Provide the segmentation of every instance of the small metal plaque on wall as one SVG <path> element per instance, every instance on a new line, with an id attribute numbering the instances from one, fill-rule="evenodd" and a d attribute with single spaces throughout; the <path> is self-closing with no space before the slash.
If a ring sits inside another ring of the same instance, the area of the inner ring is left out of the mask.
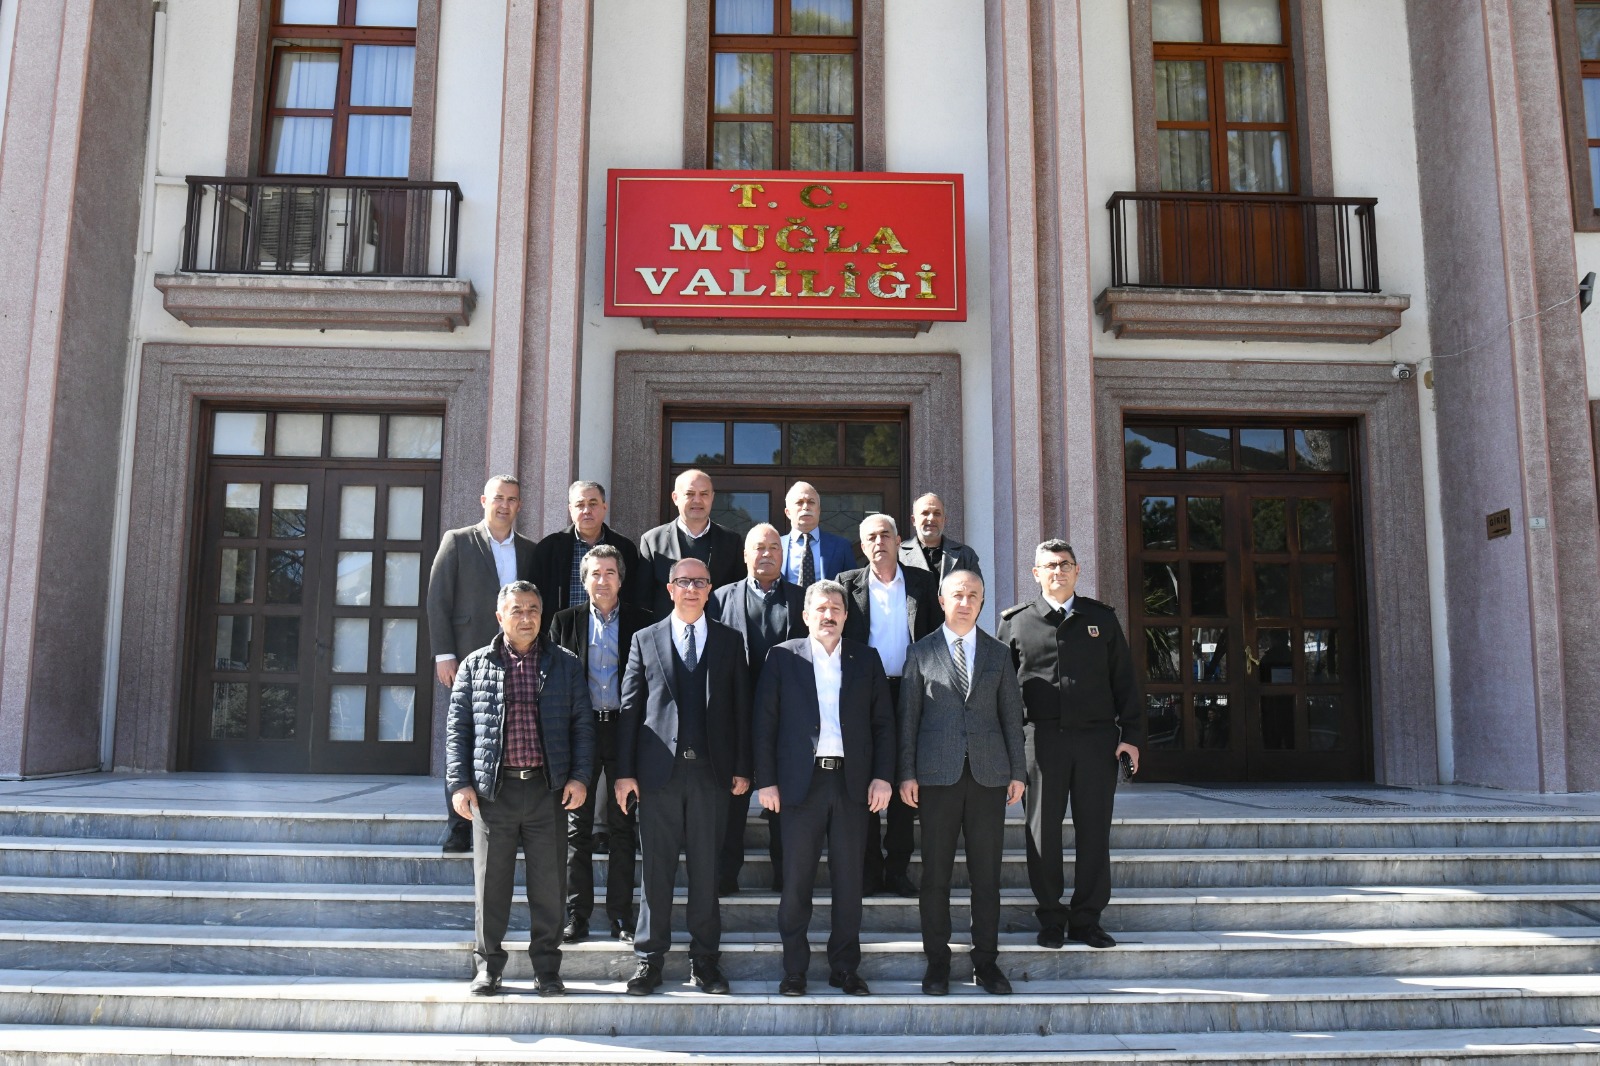
<path id="1" fill-rule="evenodd" d="M 1487 514 L 1487 539 L 1495 539 L 1501 537 L 1509 536 L 1511 532 L 1511 521 L 1509 508 Z"/>

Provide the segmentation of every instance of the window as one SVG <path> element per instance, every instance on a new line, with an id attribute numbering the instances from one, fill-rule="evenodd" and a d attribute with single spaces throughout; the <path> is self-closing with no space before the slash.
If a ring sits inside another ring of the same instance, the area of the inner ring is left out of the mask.
<path id="1" fill-rule="evenodd" d="M 1160 190 L 1227 193 L 1292 193 L 1297 185 L 1291 51 L 1284 32 L 1290 24 L 1286 0 L 1152 0 L 1151 15 L 1157 153 Z"/>
<path id="2" fill-rule="evenodd" d="M 1571 184 L 1576 228 L 1583 230 L 1600 230 L 1600 2 L 1577 2 L 1569 5 L 1554 5 L 1555 26 L 1563 80 L 1563 99 L 1567 129 Z"/>
<path id="3" fill-rule="evenodd" d="M 262 173 L 271 174 L 404 178 L 409 171 L 418 0 L 274 0 Z"/>
<path id="4" fill-rule="evenodd" d="M 709 165 L 714 169 L 780 169 L 842 171 L 855 170 L 860 153 L 860 0 L 713 0 L 709 88 Z"/>

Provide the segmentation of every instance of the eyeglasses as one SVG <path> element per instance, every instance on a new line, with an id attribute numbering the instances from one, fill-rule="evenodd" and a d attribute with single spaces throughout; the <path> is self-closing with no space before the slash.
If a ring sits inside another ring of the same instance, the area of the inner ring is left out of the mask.
<path id="1" fill-rule="evenodd" d="M 682 590 L 704 590 L 710 587 L 711 583 L 709 579 L 703 578 L 680 578 L 671 580 L 671 584 Z"/>
<path id="2" fill-rule="evenodd" d="M 1038 563 L 1035 568 L 1041 570 L 1067 572 L 1077 567 L 1076 561 L 1071 560 L 1058 560 L 1046 562 Z"/>

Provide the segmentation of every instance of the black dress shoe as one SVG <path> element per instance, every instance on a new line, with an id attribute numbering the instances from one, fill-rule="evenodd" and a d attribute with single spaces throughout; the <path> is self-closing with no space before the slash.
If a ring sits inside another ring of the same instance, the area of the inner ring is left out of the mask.
<path id="1" fill-rule="evenodd" d="M 580 942 L 587 939 L 590 934 L 589 926 L 585 920 L 575 917 L 569 918 L 563 929 L 561 938 L 564 943 L 571 943 Z"/>
<path id="2" fill-rule="evenodd" d="M 499 973 L 491 973 L 485 970 L 480 970 L 475 975 L 469 987 L 470 994 L 477 996 L 494 996 L 501 990 L 502 978 Z"/>
<path id="3" fill-rule="evenodd" d="M 805 994 L 807 983 L 806 975 L 802 973 L 792 973 L 785 975 L 779 984 L 778 991 L 780 995 L 797 997 Z"/>
<path id="4" fill-rule="evenodd" d="M 948 995 L 949 967 L 948 961 L 942 962 L 935 962 L 929 961 L 922 982 L 921 987 L 924 994 L 941 996 Z"/>
<path id="5" fill-rule="evenodd" d="M 610 938 L 626 943 L 632 943 L 634 939 L 634 927 L 620 919 L 612 919 L 610 923 Z"/>
<path id="6" fill-rule="evenodd" d="M 867 984 L 855 970 L 836 972 L 830 975 L 829 984 L 833 987 L 841 989 L 846 995 L 859 996 L 870 995 L 870 989 Z"/>
<path id="7" fill-rule="evenodd" d="M 566 992 L 566 988 L 558 973 L 536 974 L 534 985 L 536 993 L 541 997 L 564 996 Z"/>
<path id="8" fill-rule="evenodd" d="M 451 830 L 442 846 L 442 853 L 468 853 L 472 851 L 472 832 L 470 823 L 462 823 Z"/>
<path id="9" fill-rule="evenodd" d="M 1083 943 L 1092 948 L 1110 948 L 1116 946 L 1116 941 L 1110 936 L 1097 924 L 1069 928 L 1067 932 L 1067 939 L 1077 942 Z"/>
<path id="10" fill-rule="evenodd" d="M 708 994 L 723 995 L 729 994 L 730 988 L 715 959 L 707 958 L 691 959 L 690 968 L 691 982 Z"/>
<path id="11" fill-rule="evenodd" d="M 1008 995 L 1012 993 L 1012 987 L 1008 980 L 995 963 L 991 962 L 976 965 L 974 969 L 974 983 L 990 994 L 999 995 Z"/>
<path id="12" fill-rule="evenodd" d="M 643 996 L 648 995 L 662 984 L 661 965 L 644 958 L 639 963 L 634 976 L 627 981 L 626 990 L 628 995 Z"/>
<path id="13" fill-rule="evenodd" d="M 903 870 L 898 872 L 890 873 L 885 876 L 885 887 L 891 892 L 897 895 L 908 898 L 918 898 L 919 890 L 915 884 Z"/>
<path id="14" fill-rule="evenodd" d="M 1043 927 L 1036 937 L 1036 942 L 1041 947 L 1054 949 L 1063 948 L 1065 941 L 1065 931 L 1060 925 L 1048 925 Z"/>

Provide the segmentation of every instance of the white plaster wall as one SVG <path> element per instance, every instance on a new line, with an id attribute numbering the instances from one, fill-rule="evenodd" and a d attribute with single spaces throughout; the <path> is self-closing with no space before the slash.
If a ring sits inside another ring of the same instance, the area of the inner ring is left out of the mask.
<path id="1" fill-rule="evenodd" d="M 145 276 L 140 280 L 139 337 L 147 342 L 471 349 L 488 348 L 499 156 L 505 0 L 451 0 L 442 6 L 434 164 L 435 180 L 459 182 L 463 192 L 458 235 L 458 277 L 472 281 L 479 300 L 470 325 L 450 333 L 336 330 L 226 329 L 189 327 L 166 313 L 153 275 L 178 269 L 187 199 L 186 175 L 221 175 L 225 169 L 238 5 L 217 0 L 169 0 L 169 51 L 162 101 L 153 249 Z"/>
<path id="2" fill-rule="evenodd" d="M 960 535 L 986 558 L 992 558 L 994 508 L 990 419 L 986 85 L 983 6 L 968 0 L 925 0 L 885 4 L 887 165 L 891 171 L 960 172 L 965 182 L 969 320 L 963 323 L 937 323 L 930 333 L 906 340 L 817 338 L 657 336 L 634 319 L 603 316 L 605 181 L 607 168 L 678 168 L 682 162 L 685 5 L 682 0 L 595 0 L 583 350 L 578 457 L 579 476 L 612 481 L 611 449 L 615 352 L 622 350 L 702 351 L 959 352 L 962 362 L 966 507 Z M 937 77 L 930 77 L 929 57 L 937 57 Z M 911 485 L 913 496 L 931 487 Z"/>

